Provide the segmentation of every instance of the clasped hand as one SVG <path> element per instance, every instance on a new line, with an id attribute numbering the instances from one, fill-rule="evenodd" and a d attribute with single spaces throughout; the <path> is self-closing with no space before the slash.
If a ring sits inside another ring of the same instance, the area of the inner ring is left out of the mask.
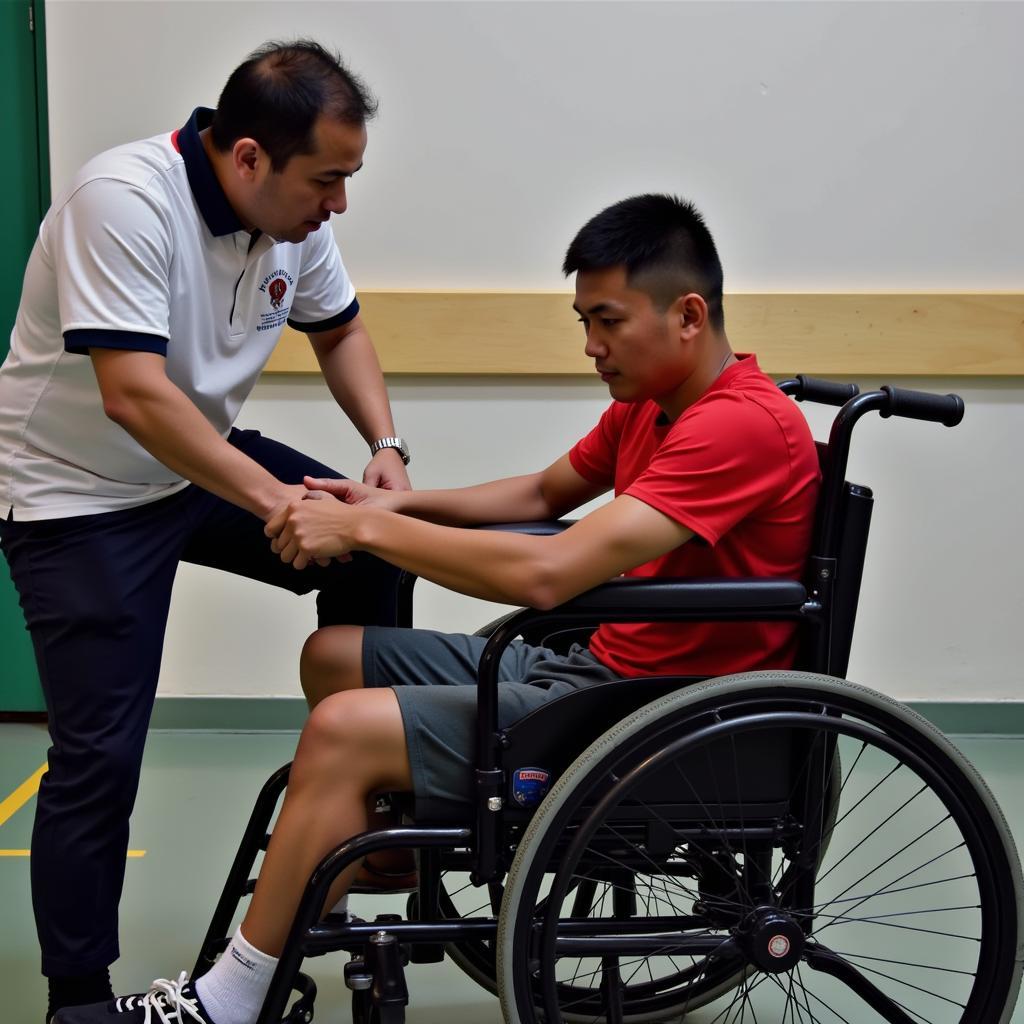
<path id="1" fill-rule="evenodd" d="M 306 477 L 303 482 L 307 490 L 305 495 L 293 499 L 272 514 L 266 523 L 264 532 L 271 540 L 271 548 L 285 562 L 297 569 L 304 569 L 312 562 L 325 567 L 333 559 L 349 561 L 355 545 L 353 533 L 361 513 L 354 506 L 372 507 L 385 504 L 377 489 L 349 480 L 325 480 Z"/>

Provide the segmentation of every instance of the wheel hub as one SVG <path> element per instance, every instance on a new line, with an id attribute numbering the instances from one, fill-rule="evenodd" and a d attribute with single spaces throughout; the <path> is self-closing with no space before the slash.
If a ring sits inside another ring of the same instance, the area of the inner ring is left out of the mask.
<path id="1" fill-rule="evenodd" d="M 764 907 L 755 910 L 746 920 L 736 936 L 743 951 L 750 962 L 765 972 L 775 974 L 788 972 L 799 962 L 804 952 L 806 939 L 802 930 L 792 917 L 776 908 Z"/>

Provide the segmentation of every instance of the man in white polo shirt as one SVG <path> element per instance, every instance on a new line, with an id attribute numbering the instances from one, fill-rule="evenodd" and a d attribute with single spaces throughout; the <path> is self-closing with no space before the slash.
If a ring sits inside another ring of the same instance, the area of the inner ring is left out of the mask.
<path id="1" fill-rule="evenodd" d="M 117 916 L 131 812 L 157 679 L 172 582 L 179 560 L 210 565 L 300 593 L 318 590 L 319 623 L 394 624 L 394 570 L 368 555 L 294 571 L 269 551 L 263 524 L 303 489 L 303 476 L 339 476 L 333 470 L 253 431 L 237 431 L 233 422 L 287 323 L 308 334 L 333 397 L 371 448 L 366 483 L 407 490 L 408 449 L 396 434 L 377 356 L 359 315 L 359 305 L 326 221 L 346 209 L 346 180 L 361 167 L 373 102 L 362 83 L 314 42 L 264 46 L 231 75 L 215 112 L 199 108 L 182 129 L 104 152 L 85 165 L 47 214 L 30 258 L 8 358 L 0 369 L 0 536 L 33 641 L 49 714 L 52 747 L 39 795 L 32 845 L 33 902 L 50 994 L 47 1020 L 59 1008 L 109 997 L 108 965 L 118 957 Z"/>

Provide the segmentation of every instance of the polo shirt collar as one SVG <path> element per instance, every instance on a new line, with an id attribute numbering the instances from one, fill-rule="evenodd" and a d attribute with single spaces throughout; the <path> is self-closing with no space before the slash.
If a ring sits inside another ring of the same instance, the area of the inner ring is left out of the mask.
<path id="1" fill-rule="evenodd" d="M 244 230 L 243 226 L 227 199 L 218 181 L 198 133 L 211 124 L 214 110 L 198 106 L 193 112 L 188 122 L 176 135 L 177 146 L 183 158 L 190 187 L 203 218 L 214 237 L 220 237 Z"/>

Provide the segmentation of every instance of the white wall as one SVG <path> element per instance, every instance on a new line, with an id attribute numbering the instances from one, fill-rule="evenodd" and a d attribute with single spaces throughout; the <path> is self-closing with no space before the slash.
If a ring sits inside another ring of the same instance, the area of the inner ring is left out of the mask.
<path id="1" fill-rule="evenodd" d="M 225 76 L 250 48 L 273 36 L 311 35 L 340 48 L 382 100 L 366 160 L 336 231 L 352 276 L 363 288 L 565 288 L 557 269 L 568 238 L 601 205 L 640 190 L 673 190 L 694 198 L 710 218 L 733 291 L 1020 290 L 1024 274 L 1024 142 L 1017 126 L 1024 99 L 1018 41 L 1024 37 L 1024 5 L 995 3 L 417 3 L 91 2 L 48 0 L 52 173 L 56 190 L 93 151 L 180 125 L 195 104 L 213 104 Z M 969 404 L 958 430 L 894 420 L 863 423 L 851 475 L 877 489 L 876 526 L 851 677 L 902 697 L 924 699 L 1015 698 L 1022 678 L 1017 631 L 1024 615 L 1016 525 L 1024 499 L 1018 455 L 1024 408 L 1018 381 L 899 381 L 961 392 Z M 401 379 L 390 382 L 398 425 L 415 446 L 415 482 L 441 486 L 534 468 L 557 455 L 592 423 L 605 401 L 598 382 Z M 314 622 L 311 602 L 183 565 L 172 609 L 162 693 L 294 693 L 296 651 Z M 353 473 L 363 450 L 311 380 L 271 378 L 259 385 L 241 420 Z M 425 589 L 419 604 L 422 623 L 464 629 L 492 613 Z M 757 348 L 752 338 L 733 338 L 734 348 Z"/>

